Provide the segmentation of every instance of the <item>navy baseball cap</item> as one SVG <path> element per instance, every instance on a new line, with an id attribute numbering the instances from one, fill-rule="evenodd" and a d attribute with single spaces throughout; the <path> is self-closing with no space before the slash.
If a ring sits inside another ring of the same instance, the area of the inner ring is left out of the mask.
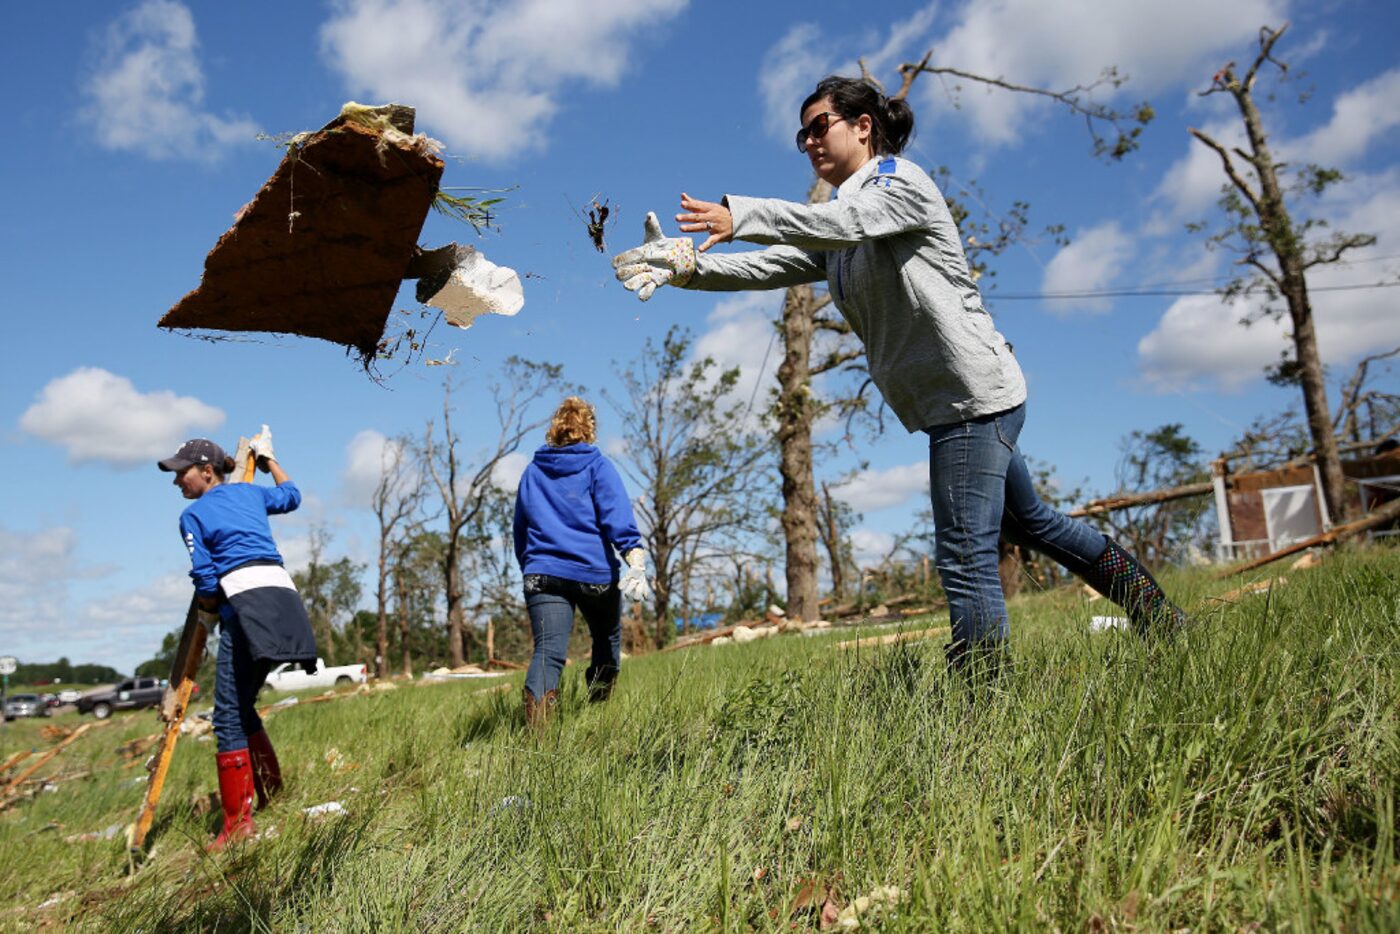
<path id="1" fill-rule="evenodd" d="M 159 469 L 163 471 L 177 472 L 193 465 L 211 464 L 217 469 L 222 467 L 227 456 L 222 448 L 213 441 L 206 439 L 192 439 L 183 443 L 174 455 L 158 462 Z"/>

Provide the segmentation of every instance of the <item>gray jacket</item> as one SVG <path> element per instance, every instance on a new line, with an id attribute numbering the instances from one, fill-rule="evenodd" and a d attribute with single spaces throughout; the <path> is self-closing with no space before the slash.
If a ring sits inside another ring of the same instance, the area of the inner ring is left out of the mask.
<path id="1" fill-rule="evenodd" d="M 767 250 L 725 255 L 701 254 L 687 288 L 720 291 L 779 288 L 826 279 L 834 303 L 864 344 L 871 377 L 902 424 L 911 432 L 1010 409 L 1026 400 L 1025 382 L 1009 345 L 994 326 L 970 274 L 955 223 L 937 186 L 916 164 L 898 157 L 874 158 L 841 185 L 834 200 L 818 205 L 728 195 L 726 202 L 734 218 L 734 239 L 773 245 Z"/>

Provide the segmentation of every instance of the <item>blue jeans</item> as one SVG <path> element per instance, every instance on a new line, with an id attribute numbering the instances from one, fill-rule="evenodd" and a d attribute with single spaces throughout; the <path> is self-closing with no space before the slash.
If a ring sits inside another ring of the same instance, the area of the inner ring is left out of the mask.
<path id="1" fill-rule="evenodd" d="M 585 678 L 590 682 L 615 680 L 619 669 L 621 656 L 621 596 L 617 584 L 590 584 L 547 575 L 527 574 L 525 578 L 525 594 L 534 643 L 534 651 L 523 685 L 538 700 L 544 698 L 546 692 L 557 689 L 565 663 L 576 608 L 582 612 L 592 637 L 592 663 Z"/>
<path id="2" fill-rule="evenodd" d="M 1017 443 L 1025 418 L 1025 404 L 1003 412 L 925 429 L 930 438 L 930 489 L 936 532 L 935 561 L 949 604 L 953 638 L 948 650 L 950 661 L 958 661 L 969 649 L 994 647 L 1008 638 L 1009 623 L 998 571 L 998 541 L 1001 536 L 1049 557 L 1080 574 L 1104 553 L 1108 540 L 1093 528 L 1053 510 L 1039 499 Z"/>
<path id="3" fill-rule="evenodd" d="M 253 658 L 246 635 L 236 614 L 225 612 L 221 614 L 219 644 L 216 665 L 213 724 L 218 752 L 229 752 L 247 748 L 249 736 L 263 730 L 262 723 L 256 709 L 256 698 L 272 665 L 271 661 L 258 661 Z"/>

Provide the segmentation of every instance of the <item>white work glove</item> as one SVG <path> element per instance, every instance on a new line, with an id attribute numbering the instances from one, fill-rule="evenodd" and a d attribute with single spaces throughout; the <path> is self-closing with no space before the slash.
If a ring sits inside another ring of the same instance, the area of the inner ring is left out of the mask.
<path id="1" fill-rule="evenodd" d="M 690 238 L 668 238 L 664 236 L 655 212 L 648 212 L 644 222 L 645 240 L 643 245 L 621 253 L 612 259 L 616 277 L 628 290 L 637 292 L 640 300 L 647 301 L 658 286 L 664 285 L 684 286 L 695 272 L 696 258 L 694 244 Z"/>
<path id="2" fill-rule="evenodd" d="M 218 612 L 199 608 L 197 611 L 197 621 L 205 628 L 206 632 L 211 634 L 220 621 L 220 616 Z"/>
<path id="3" fill-rule="evenodd" d="M 249 446 L 250 451 L 258 461 L 265 460 L 276 460 L 269 426 L 264 424 L 260 433 L 250 439 Z"/>
<path id="4" fill-rule="evenodd" d="M 650 600 L 652 596 L 652 590 L 646 576 L 646 552 L 640 548 L 633 548 L 625 557 L 627 568 L 619 581 L 619 589 L 626 598 L 633 602 L 642 602 Z"/>

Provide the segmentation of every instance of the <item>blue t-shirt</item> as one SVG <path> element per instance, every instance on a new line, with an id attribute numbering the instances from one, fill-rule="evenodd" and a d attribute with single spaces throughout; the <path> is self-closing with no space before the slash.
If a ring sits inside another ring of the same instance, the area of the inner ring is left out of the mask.
<path id="1" fill-rule="evenodd" d="M 272 488 L 251 483 L 222 483 L 211 488 L 184 510 L 180 517 L 180 531 L 191 556 L 192 566 L 190 574 L 198 593 L 203 596 L 216 596 L 221 576 L 251 561 L 271 561 L 281 564 L 282 558 L 272 537 L 267 515 L 291 512 L 299 506 L 302 494 L 293 482 L 287 481 Z"/>
<path id="2" fill-rule="evenodd" d="M 517 495 L 514 522 L 514 548 L 523 574 L 545 574 L 586 583 L 607 583 L 617 580 L 619 563 L 614 549 L 625 553 L 642 544 L 631 505 L 617 469 L 594 445 L 577 444 L 568 446 L 539 448 L 521 477 Z"/>

